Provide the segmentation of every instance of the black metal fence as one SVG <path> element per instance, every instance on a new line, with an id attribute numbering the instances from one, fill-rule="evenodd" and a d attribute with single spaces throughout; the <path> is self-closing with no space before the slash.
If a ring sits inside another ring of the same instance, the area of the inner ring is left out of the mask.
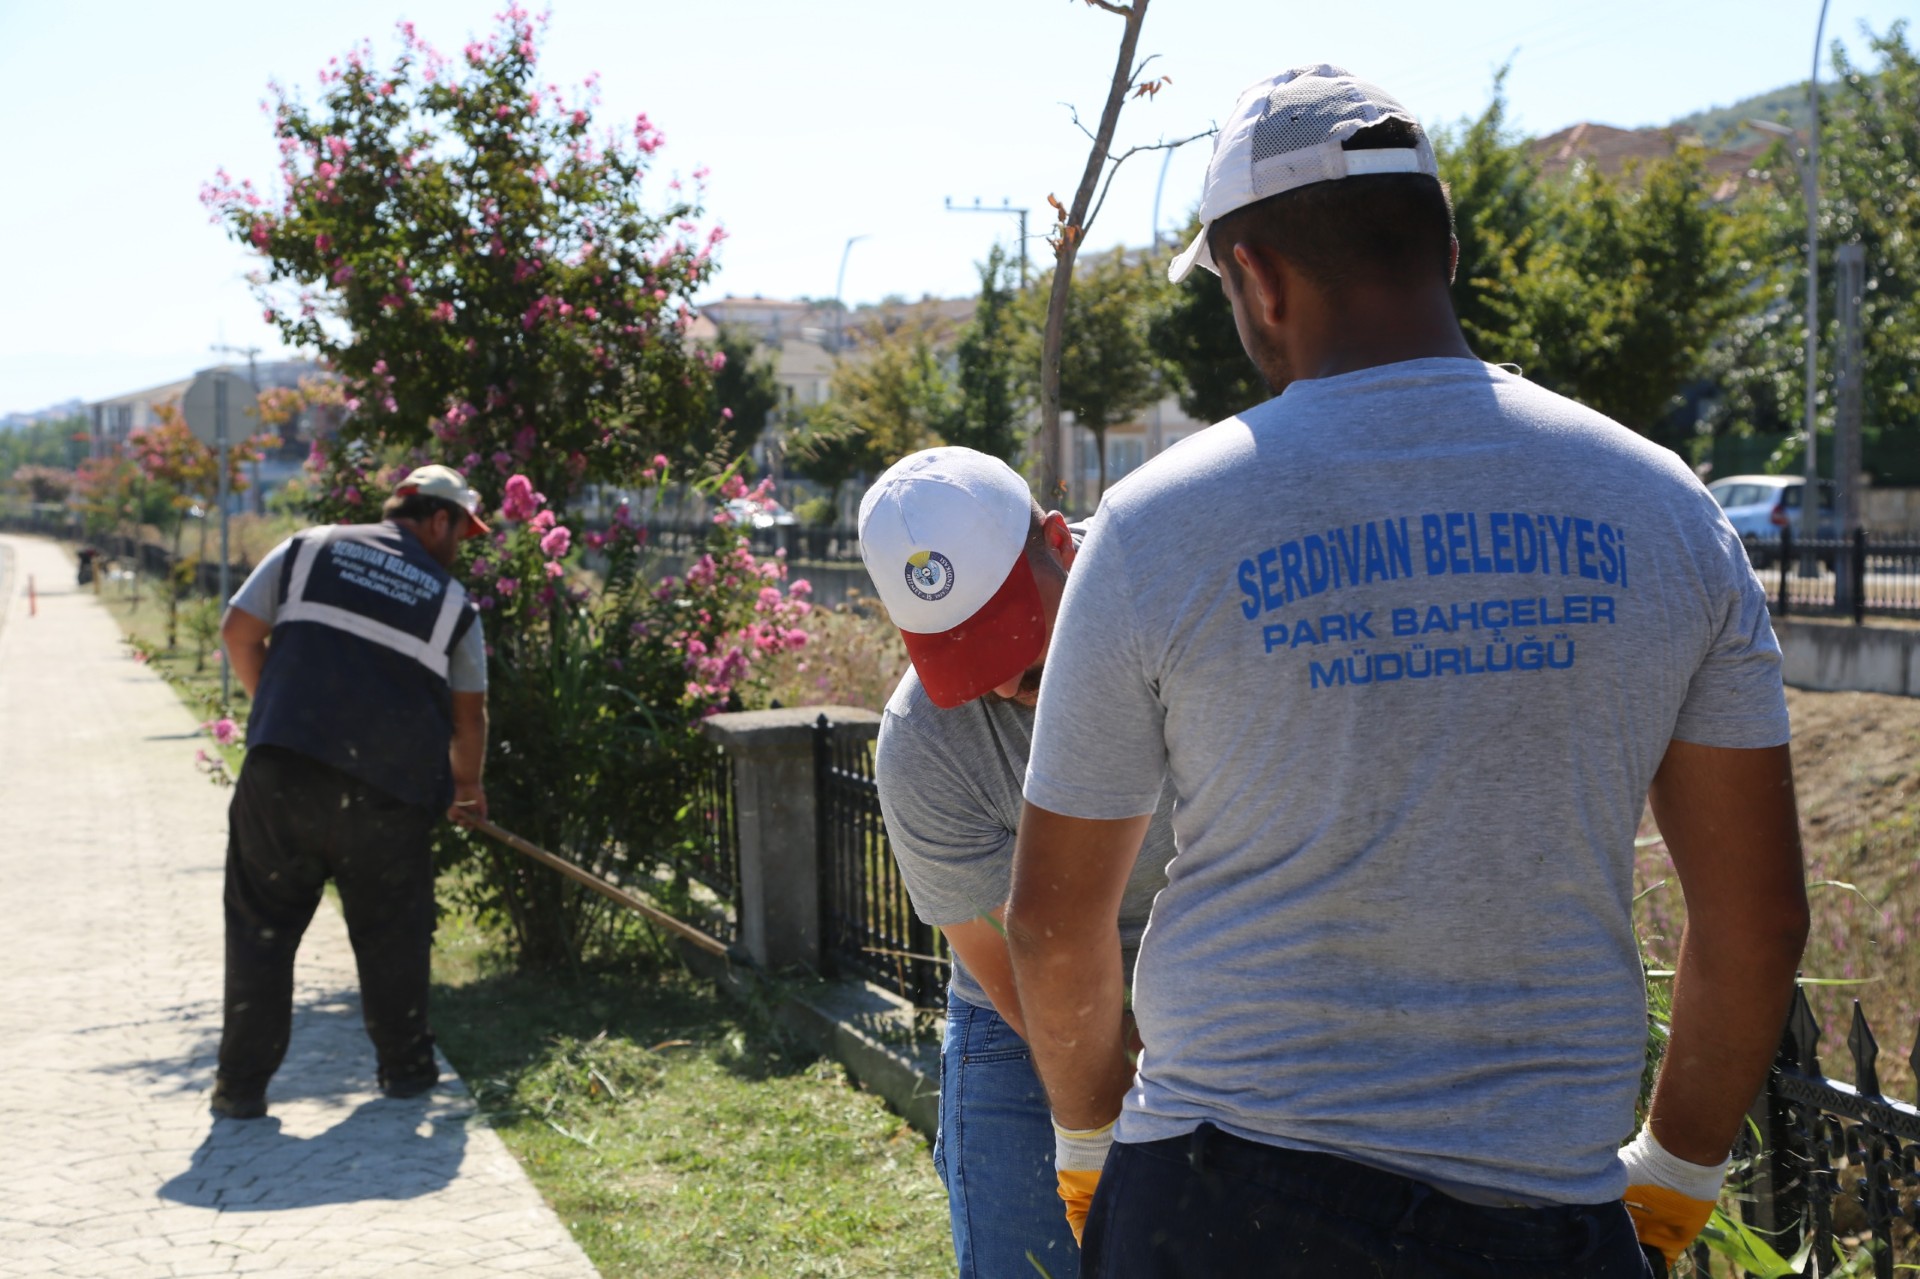
<path id="1" fill-rule="evenodd" d="M 731 944 L 739 940 L 741 896 L 733 756 L 717 745 L 696 758 L 685 786 L 689 806 L 683 828 L 691 832 L 687 841 L 668 854 L 668 868 L 682 889 L 688 881 L 705 889 L 704 899 L 689 902 L 698 919 L 690 920 L 714 937 Z"/>
<path id="2" fill-rule="evenodd" d="M 1875 538 L 1858 528 L 1849 538 L 1800 539 L 1787 527 L 1778 541 L 1747 538 L 1749 558 L 1759 572 L 1775 574 L 1769 585 L 1775 617 L 1806 616 L 1850 617 L 1858 625 L 1870 615 L 1920 618 L 1920 540 Z"/>
<path id="3" fill-rule="evenodd" d="M 823 714 L 814 726 L 817 839 L 820 862 L 822 955 L 835 975 L 857 975 L 893 991 L 920 1008 L 942 1008 L 952 961 L 943 936 L 915 916 L 886 835 L 873 772 L 873 741 L 838 732 Z"/>
<path id="4" fill-rule="evenodd" d="M 1735 1154 L 1753 1159 L 1751 1182 L 1740 1192 L 1743 1219 L 1786 1258 L 1808 1247 L 1802 1276 L 1871 1275 L 1885 1279 L 1920 1268 L 1920 1108 L 1883 1096 L 1879 1079 L 1877 1040 L 1857 1000 L 1847 1044 L 1853 1065 L 1852 1085 L 1824 1077 L 1818 1054 L 1819 1026 L 1803 990 L 1796 992 L 1773 1072 L 1752 1113 L 1760 1138 L 1757 1154 L 1750 1134 Z M 1907 1057 L 1920 1078 L 1920 1041 Z M 1696 1248 L 1696 1273 L 1704 1274 L 1705 1247 Z"/>

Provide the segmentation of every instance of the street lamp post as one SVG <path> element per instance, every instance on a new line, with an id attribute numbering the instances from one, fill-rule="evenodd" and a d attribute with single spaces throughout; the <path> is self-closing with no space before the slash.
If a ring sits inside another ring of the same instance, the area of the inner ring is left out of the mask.
<path id="1" fill-rule="evenodd" d="M 845 272 L 852 245 L 870 236 L 864 233 L 850 237 L 846 241 L 836 281 L 835 297 L 835 327 L 834 350 L 837 358 L 843 345 L 844 304 L 842 298 Z"/>

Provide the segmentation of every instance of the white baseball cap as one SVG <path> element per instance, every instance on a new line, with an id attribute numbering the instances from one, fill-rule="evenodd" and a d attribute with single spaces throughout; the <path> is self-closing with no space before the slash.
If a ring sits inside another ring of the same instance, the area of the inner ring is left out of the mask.
<path id="1" fill-rule="evenodd" d="M 1168 266 L 1168 279 L 1178 284 L 1196 265 L 1219 274 L 1208 247 L 1208 231 L 1216 219 L 1254 202 L 1313 183 L 1369 174 L 1418 173 L 1438 177 L 1437 163 L 1429 141 L 1413 115 L 1383 90 L 1332 64 L 1317 64 L 1288 70 L 1243 90 L 1228 121 L 1217 134 L 1200 210 L 1201 228 L 1189 246 Z M 1346 150 L 1343 145 L 1357 131 L 1396 118 L 1414 126 L 1418 139 L 1416 147 Z"/>
<path id="2" fill-rule="evenodd" d="M 936 706 L 949 709 L 978 697 L 1027 670 L 1040 656 L 1047 636 L 1045 610 L 1025 553 L 1034 503 L 1026 483 L 1006 462 L 968 448 L 939 447 L 912 454 L 890 467 L 863 496 L 859 516 L 860 553 L 879 596 L 900 631 L 919 680 Z"/>
<path id="3" fill-rule="evenodd" d="M 469 486 L 461 473 L 445 465 L 430 464 L 415 469 L 394 488 L 394 495 L 402 497 L 420 494 L 448 501 L 464 510 L 470 519 L 464 537 L 469 538 L 484 535 L 491 531 L 481 518 L 480 513 L 482 499 L 477 491 Z"/>

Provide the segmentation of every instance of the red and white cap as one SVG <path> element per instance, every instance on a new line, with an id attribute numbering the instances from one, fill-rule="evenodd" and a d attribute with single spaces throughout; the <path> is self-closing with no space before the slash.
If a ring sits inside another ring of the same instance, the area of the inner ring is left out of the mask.
<path id="1" fill-rule="evenodd" d="M 1025 554 L 1034 503 L 1025 480 L 1002 460 L 968 448 L 939 447 L 912 454 L 889 468 L 864 495 L 859 514 L 860 552 L 879 597 L 900 632 L 920 681 L 936 707 L 952 708 L 978 697 L 1024 672 L 1041 656 L 1047 634 L 1044 606 Z"/>

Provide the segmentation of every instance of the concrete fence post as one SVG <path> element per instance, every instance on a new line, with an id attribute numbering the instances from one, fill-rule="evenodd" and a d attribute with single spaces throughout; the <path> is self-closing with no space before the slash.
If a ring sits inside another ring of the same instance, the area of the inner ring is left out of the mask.
<path id="1" fill-rule="evenodd" d="M 739 941 L 754 963 L 766 971 L 799 966 L 817 972 L 822 966 L 820 923 L 824 887 L 820 881 L 812 724 L 824 713 L 835 724 L 860 724 L 869 734 L 877 730 L 879 715 L 859 707 L 815 706 L 713 715 L 703 723 L 703 734 L 726 750 L 734 762 L 735 810 L 741 895 Z"/>

